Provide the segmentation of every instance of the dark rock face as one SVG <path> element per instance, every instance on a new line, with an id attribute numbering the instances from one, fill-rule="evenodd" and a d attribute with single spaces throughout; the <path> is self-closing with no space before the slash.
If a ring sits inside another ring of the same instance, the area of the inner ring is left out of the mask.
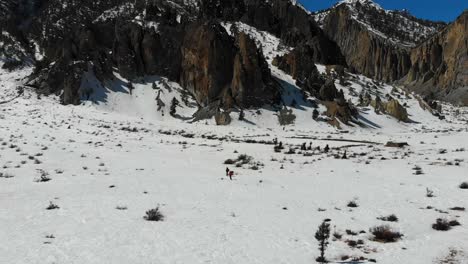
<path id="1" fill-rule="evenodd" d="M 180 78 L 181 85 L 190 91 L 195 97 L 198 103 L 202 106 L 207 106 L 210 102 L 221 99 L 222 94 L 229 86 L 232 80 L 233 68 L 233 64 L 235 53 L 234 41 L 227 33 L 221 25 L 213 23 L 195 23 L 188 28 L 182 48 L 182 72 Z"/>
<path id="2" fill-rule="evenodd" d="M 114 58 L 116 65 L 123 76 L 127 78 L 133 78 L 144 73 L 144 65 L 142 59 L 142 45 L 143 35 L 142 28 L 135 24 L 131 23 L 122 25 L 117 23 L 115 29 L 116 30 L 115 35 L 116 37 L 113 50 Z"/>
<path id="3" fill-rule="evenodd" d="M 236 40 L 227 34 L 223 27 L 216 23 L 208 22 L 206 23 L 195 23 L 188 28 L 182 49 L 182 62 L 180 83 L 194 95 L 198 103 L 204 107 L 217 100 L 221 101 L 223 107 L 228 108 L 235 106 L 246 108 L 254 106 L 260 106 L 266 103 L 275 104 L 279 99 L 279 90 L 276 83 L 272 79 L 270 71 L 261 51 L 257 47 L 254 41 L 242 32 L 237 35 Z"/>
<path id="4" fill-rule="evenodd" d="M 288 0 L 272 0 L 268 1 L 260 0 L 206 0 L 202 2 L 202 7 L 200 11 L 203 16 L 212 19 L 219 19 L 225 21 L 240 21 L 264 31 L 270 32 L 281 39 L 286 45 L 294 47 L 301 45 L 305 45 L 314 50 L 312 51 L 310 59 L 322 64 L 344 64 L 344 59 L 337 45 L 326 36 L 314 20 L 302 7 L 293 4 Z"/>
<path id="5" fill-rule="evenodd" d="M 324 82 L 319 73 L 314 63 L 310 58 L 310 56 L 313 56 L 314 51 L 305 45 L 297 48 L 288 54 L 284 55 L 283 57 L 279 57 L 275 58 L 273 64 L 285 72 L 289 74 L 296 80 L 296 84 L 303 89 L 315 95 L 316 95 L 321 86 Z"/>
<path id="6" fill-rule="evenodd" d="M 320 99 L 327 101 L 332 101 L 336 98 L 338 97 L 338 90 L 337 90 L 333 80 L 327 80 L 325 84 L 324 83 L 320 89 L 319 94 Z"/>
<path id="7" fill-rule="evenodd" d="M 468 104 L 468 11 L 465 11 L 455 22 L 450 25 L 443 31 L 427 41 L 415 48 L 411 52 L 411 67 L 408 75 L 405 80 L 405 83 L 417 91 L 434 99 L 444 99 L 455 103 Z"/>
<path id="8" fill-rule="evenodd" d="M 280 96 L 278 84 L 273 79 L 268 65 L 264 58 L 263 53 L 257 47 L 254 41 L 245 34 L 243 33 L 238 33 L 236 42 L 239 50 L 234 59 L 234 68 L 233 77 L 231 85 L 231 95 L 236 103 L 244 108 L 253 107 L 259 107 L 265 104 L 276 104 L 279 100 Z"/>
<path id="9" fill-rule="evenodd" d="M 1 0 L 8 4 L 5 19 L 0 19 L 3 28 L 11 24 L 13 28 L 18 28 L 20 10 L 28 10 L 29 21 L 12 41 L 28 39 L 40 44 L 40 51 L 45 59 L 36 62 L 36 69 L 29 85 L 37 87 L 40 92 L 47 94 L 62 94 L 62 103 L 67 104 L 79 104 L 81 94 L 79 76 L 90 70 L 101 81 L 112 77 L 115 67 L 124 78 L 131 79 L 145 75 L 161 75 L 178 82 L 193 94 L 200 106 L 207 106 L 218 100 L 221 107 L 237 107 L 245 108 L 277 103 L 279 99 L 279 89 L 270 72 L 262 53 L 251 39 L 245 35 L 239 33 L 235 38 L 228 35 L 220 23 L 211 19 L 239 20 L 243 19 L 282 36 L 290 30 L 300 32 L 296 37 L 313 36 L 322 33 L 304 11 L 284 0 L 278 0 L 272 5 L 259 1 L 216 1 L 208 0 L 196 1 L 194 5 L 182 0 L 167 1 L 161 0 L 148 1 L 138 0 L 132 3 L 122 0 L 84 0 L 79 2 L 68 0 L 26 1 L 35 4 L 27 8 L 15 1 Z M 288 11 L 295 12 L 302 16 L 303 22 L 295 21 Z M 262 21 L 258 20 L 261 14 L 265 15 Z M 34 51 L 29 49 L 31 58 Z M 140 17 L 145 9 L 145 17 Z"/>
<path id="10" fill-rule="evenodd" d="M 327 35 L 337 43 L 346 58 L 346 61 L 349 66 L 358 72 L 373 78 L 389 82 L 395 81 L 400 79 L 408 73 L 411 63 L 408 49 L 398 47 L 381 38 L 376 36 L 365 28 L 351 16 L 350 11 L 345 5 L 342 5 L 332 10 L 323 22 L 323 28 Z"/>
<path id="11" fill-rule="evenodd" d="M 325 101 L 341 100 L 318 72 L 314 63 L 346 66 L 371 77 L 386 81 L 399 80 L 407 74 L 405 81 L 417 91 L 425 92 L 427 87 L 437 96 L 449 99 L 460 98 L 460 91 L 452 88 L 462 86 L 467 88 L 466 15 L 440 34 L 411 51 L 408 47 L 396 46 L 376 36 L 351 19 L 348 8 L 335 8 L 323 22 L 323 31 L 307 12 L 289 0 L 198 0 L 194 1 L 176 0 L 138 0 L 134 1 L 118 0 L 0 0 L 0 29 L 8 34 L 0 35 L 0 40 L 3 44 L 0 51 L 12 69 L 20 62 L 32 62 L 37 66 L 30 83 L 43 93 L 62 94 L 62 103 L 67 104 L 78 104 L 80 100 L 80 75 L 90 71 L 101 81 L 112 77 L 115 69 L 124 77 L 131 79 L 145 75 L 161 75 L 178 82 L 194 96 L 201 107 L 215 104 L 223 108 L 239 107 L 244 108 L 279 103 L 279 88 L 269 70 L 263 54 L 249 37 L 241 33 L 229 36 L 219 21 L 239 21 L 273 34 L 281 39 L 282 43 L 295 48 L 292 52 L 275 60 L 276 65 L 294 77 L 299 87 Z M 404 40 L 406 34 L 389 35 Z M 387 30 L 388 26 L 380 25 L 381 32 Z M 36 60 L 37 51 L 42 55 Z"/>

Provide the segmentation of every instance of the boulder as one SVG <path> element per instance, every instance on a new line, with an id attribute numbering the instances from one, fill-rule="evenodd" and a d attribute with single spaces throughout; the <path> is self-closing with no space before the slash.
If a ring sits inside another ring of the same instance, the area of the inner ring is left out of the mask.
<path id="1" fill-rule="evenodd" d="M 390 101 L 385 104 L 385 112 L 390 115 L 394 117 L 400 121 L 404 122 L 408 122 L 409 121 L 408 114 L 405 108 L 395 99 L 391 99 Z"/>
<path id="2" fill-rule="evenodd" d="M 217 125 L 220 126 L 225 126 L 230 124 L 232 120 L 231 119 L 229 112 L 224 112 L 218 111 L 215 115 L 215 120 Z"/>

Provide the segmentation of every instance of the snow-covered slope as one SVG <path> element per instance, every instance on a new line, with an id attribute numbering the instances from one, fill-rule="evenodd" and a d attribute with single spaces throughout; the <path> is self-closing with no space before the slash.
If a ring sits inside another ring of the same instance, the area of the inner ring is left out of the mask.
<path id="1" fill-rule="evenodd" d="M 467 212 L 449 209 L 468 207 L 468 192 L 457 187 L 466 177 L 468 155 L 466 142 L 468 109 L 446 107 L 447 121 L 436 121 L 415 110 L 412 118 L 421 122 L 390 129 L 398 123 L 386 117 L 371 114 L 365 118 L 381 124 L 380 128 L 349 128 L 344 132 L 301 116 L 302 110 L 294 109 L 299 118 L 295 125 L 280 127 L 266 109 L 247 117 L 248 121 L 237 121 L 231 126 L 215 126 L 211 121 L 190 124 L 179 119 L 144 115 L 133 107 L 149 107 L 154 97 L 149 80 L 148 87 L 136 83 L 131 97 L 126 90 L 106 91 L 107 99 L 94 104 L 86 102 L 84 106 L 62 106 L 56 97 L 39 97 L 29 88 L 17 99 L 17 88 L 28 73 L 26 68 L 20 73 L 0 72 L 0 101 L 9 101 L 0 105 L 0 225 L 0 263 L 119 263 L 297 263 L 312 263 L 318 254 L 314 233 L 322 220 L 330 218 L 333 236 L 325 256 L 332 262 L 349 261 L 361 258 L 388 264 L 410 260 L 414 264 L 441 263 L 450 259 L 453 263 L 466 264 L 468 240 Z M 386 224 L 405 235 L 395 243 L 379 243 L 368 230 L 373 227 Z M 445 232 L 433 230 L 431 226 L 438 218 L 459 221 L 462 225 Z M 166 218 L 163 222 L 144 221 L 145 212 L 158 206 Z M 224 165 L 227 159 L 237 159 L 241 153 L 253 157 L 246 164 Z M 383 147 L 387 141 L 408 141 L 409 146 L 401 149 Z M 353 85 L 357 94 L 364 84 L 371 81 L 356 75 Z M 376 218 L 392 214 L 397 215 L 399 222 L 385 222 Z M 272 143 L 275 138 L 286 148 L 275 153 Z M 234 181 L 230 181 L 225 175 L 226 166 L 235 171 Z M 313 150 L 301 151 L 299 145 L 310 142 Z M 293 82 L 279 72 L 274 73 L 284 81 Z M 271 118 L 269 125 L 253 123 Z M 351 208 L 346 205 L 353 200 L 359 207 Z M 327 153 L 322 150 L 327 143 L 332 149 Z M 426 197 L 427 188 L 433 191 L 433 197 Z M 59 208 L 47 210 L 51 202 Z M 347 159 L 340 159 L 346 150 Z"/>
<path id="2" fill-rule="evenodd" d="M 318 243 L 314 236 L 319 224 L 326 219 L 331 224 L 331 236 L 326 258 L 332 263 L 355 263 L 468 264 L 468 190 L 459 187 L 467 181 L 468 155 L 468 109 L 441 103 L 444 121 L 433 115 L 416 95 L 404 89 L 346 71 L 340 77 L 335 67 L 316 65 L 319 72 L 328 78 L 336 78 L 335 85 L 360 113 L 351 124 L 340 123 L 340 129 L 329 124 L 324 103 L 299 88 L 292 77 L 273 65 L 273 59 L 293 50 L 273 35 L 242 23 L 224 22 L 223 26 L 231 36 L 237 29 L 249 35 L 263 52 L 274 79 L 281 87 L 281 109 L 270 106 L 231 112 L 232 123 L 228 126 L 217 126 L 214 119 L 195 121 L 192 116 L 199 110 L 191 95 L 178 84 L 160 76 L 146 76 L 129 80 L 114 72 L 112 77 L 101 81 L 89 70 L 82 76 L 80 91 L 82 103 L 76 106 L 59 104 L 59 95 L 41 96 L 32 88 L 23 86 L 33 69 L 26 65 L 12 72 L 3 69 L 4 61 L 0 61 L 0 227 L 0 263 L 28 264 L 97 263 L 127 264 L 222 263 L 231 264 L 312 263 L 319 256 Z M 359 105 L 363 95 L 387 101 L 396 98 L 408 113 L 410 122 L 402 122 L 369 106 Z M 370 231 L 377 226 L 386 226 L 403 237 L 385 244 Z M 461 223 L 445 232 L 434 230 L 432 226 L 438 218 Z M 145 221 L 146 211 L 158 207 L 164 216 L 163 222 Z M 101 22 L 119 15 L 120 7 L 96 16 Z M 388 147 L 386 142 L 407 143 L 404 147 Z M 285 113 L 292 121 L 285 124 L 278 117 Z M 226 167 L 235 172 L 232 181 L 226 175 Z M 382 218 L 394 214 L 399 220 L 390 222 Z M 320 115 L 314 119 L 314 111 Z"/>

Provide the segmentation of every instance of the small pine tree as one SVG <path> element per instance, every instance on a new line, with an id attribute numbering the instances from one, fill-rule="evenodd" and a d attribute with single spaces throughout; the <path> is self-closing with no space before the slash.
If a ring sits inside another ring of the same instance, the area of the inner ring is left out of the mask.
<path id="1" fill-rule="evenodd" d="M 128 83 L 128 87 L 130 95 L 132 95 L 134 88 L 133 84 L 134 83 L 130 82 Z"/>
<path id="2" fill-rule="evenodd" d="M 313 117 L 312 115 L 313 119 L 313 120 L 317 120 L 319 116 L 319 111 L 316 109 L 314 109 L 313 112 Z"/>
<path id="3" fill-rule="evenodd" d="M 178 107 L 179 105 L 179 101 L 174 97 L 171 102 L 170 110 L 170 114 L 171 116 L 175 116 L 176 112 L 177 105 Z"/>
<path id="4" fill-rule="evenodd" d="M 319 227 L 315 235 L 315 237 L 319 243 L 320 256 L 316 260 L 321 263 L 326 263 L 325 253 L 326 249 L 327 248 L 329 243 L 328 241 L 330 237 L 330 225 L 327 221 L 323 221 L 321 225 Z"/>
<path id="5" fill-rule="evenodd" d="M 239 114 L 239 121 L 243 121 L 245 118 L 245 114 L 243 110 L 241 109 L 240 113 Z"/>

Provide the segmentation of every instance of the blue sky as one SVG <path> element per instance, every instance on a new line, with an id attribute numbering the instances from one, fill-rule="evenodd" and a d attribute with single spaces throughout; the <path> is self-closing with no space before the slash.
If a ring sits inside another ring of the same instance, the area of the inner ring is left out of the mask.
<path id="1" fill-rule="evenodd" d="M 411 13 L 417 17 L 433 20 L 440 20 L 448 22 L 452 21 L 458 17 L 465 9 L 468 9 L 468 0 L 373 0 L 386 9 L 408 9 Z M 337 0 L 299 0 L 305 7 L 312 11 L 314 11 L 328 8 L 337 2 Z"/>

